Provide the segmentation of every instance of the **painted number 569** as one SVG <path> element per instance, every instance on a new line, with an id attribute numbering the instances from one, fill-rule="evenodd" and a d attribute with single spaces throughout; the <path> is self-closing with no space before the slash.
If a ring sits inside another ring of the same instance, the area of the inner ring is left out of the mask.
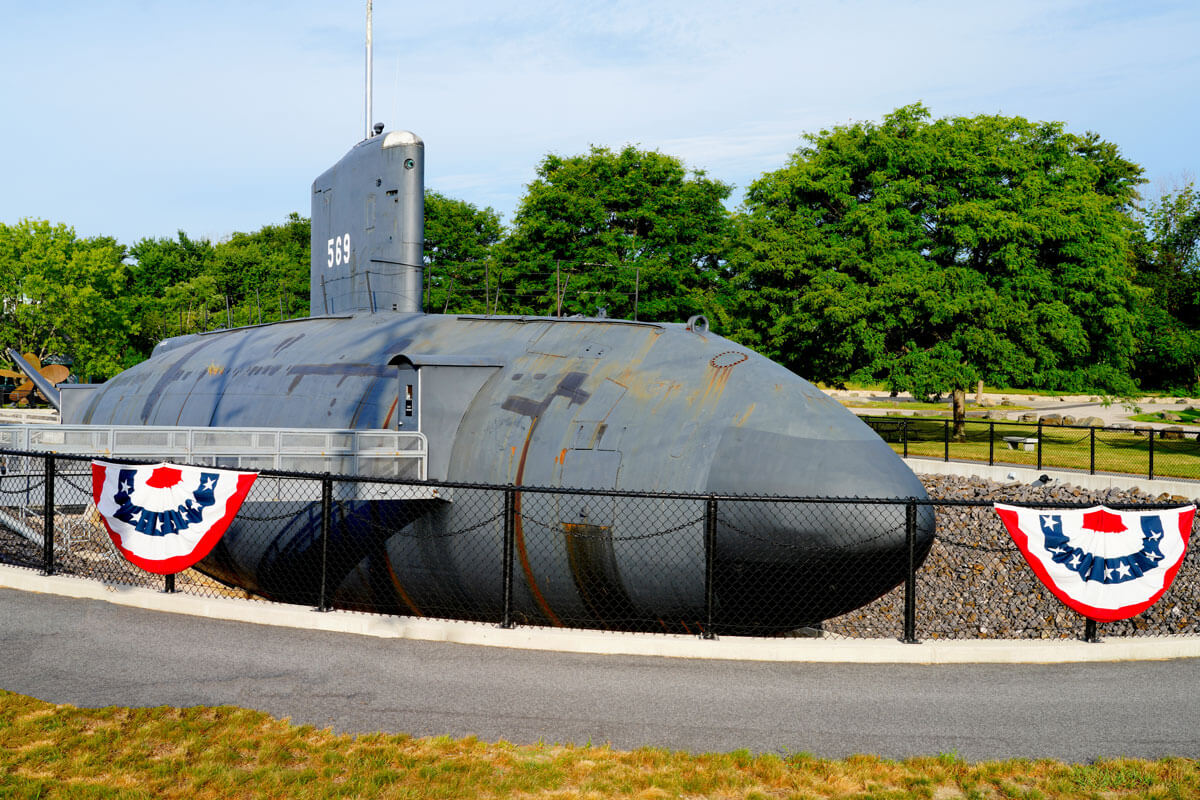
<path id="1" fill-rule="evenodd" d="M 330 238 L 327 243 L 327 266 L 331 268 L 336 265 L 350 262 L 351 242 L 350 234 L 347 233 L 341 236 Z"/>

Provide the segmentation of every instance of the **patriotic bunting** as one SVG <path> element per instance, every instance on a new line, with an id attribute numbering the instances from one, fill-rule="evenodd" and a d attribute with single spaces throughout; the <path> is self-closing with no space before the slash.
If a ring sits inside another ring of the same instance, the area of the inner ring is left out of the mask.
<path id="1" fill-rule="evenodd" d="M 996 504 L 995 508 L 1027 562 L 1044 585 L 1066 605 L 1088 618 L 1105 623 L 1135 616 L 1154 604 L 1169 588 L 1185 556 L 1196 507 L 1190 505 L 1174 509 L 1145 511 L 1115 511 L 1102 506 L 1075 510 L 1047 510 Z"/>
<path id="2" fill-rule="evenodd" d="M 236 515 L 257 476 L 257 472 L 241 472 L 205 467 L 178 466 L 164 463 L 136 466 L 92 461 L 93 499 L 114 544 L 129 561 L 149 572 L 160 574 L 174 574 L 190 567 L 208 555 Z"/>

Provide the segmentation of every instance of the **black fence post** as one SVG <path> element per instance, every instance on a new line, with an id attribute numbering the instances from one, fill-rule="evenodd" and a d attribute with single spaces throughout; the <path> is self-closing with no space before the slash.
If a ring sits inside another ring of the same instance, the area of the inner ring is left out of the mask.
<path id="1" fill-rule="evenodd" d="M 1085 629 L 1084 638 L 1087 643 L 1100 643 L 1101 641 L 1098 635 L 1097 624 L 1095 620 L 1086 617 L 1085 622 Z"/>
<path id="2" fill-rule="evenodd" d="M 1149 439 L 1148 464 L 1148 480 L 1154 480 L 1154 452 L 1155 430 L 1154 428 L 1148 428 L 1147 432 Z"/>
<path id="3" fill-rule="evenodd" d="M 1039 418 L 1037 425 L 1037 469 L 1041 471 L 1043 464 L 1043 421 Z"/>
<path id="4" fill-rule="evenodd" d="M 995 422 L 989 422 L 989 458 L 988 462 L 990 467 L 994 465 L 994 432 Z"/>
<path id="5" fill-rule="evenodd" d="M 908 556 L 908 565 L 905 583 L 904 604 L 904 631 L 903 642 L 908 643 L 917 643 L 915 627 L 916 607 L 916 500 L 911 498 L 906 505 L 906 520 L 905 524 Z"/>
<path id="6" fill-rule="evenodd" d="M 55 495 L 54 489 L 55 479 L 55 456 L 49 453 L 44 460 L 43 551 L 43 575 L 55 575 L 54 554 L 54 517 Z"/>
<path id="7" fill-rule="evenodd" d="M 949 449 L 950 447 L 950 420 L 944 420 L 944 460 L 949 463 L 950 457 Z"/>
<path id="8" fill-rule="evenodd" d="M 909 420 L 905 417 L 901 422 L 901 432 L 903 444 L 903 457 L 908 459 L 908 428 Z"/>
<path id="9" fill-rule="evenodd" d="M 326 612 L 332 610 L 327 600 L 327 550 L 331 527 L 332 501 L 332 476 L 326 472 L 321 479 L 322 494 L 321 539 L 321 567 L 320 586 L 318 604 L 315 610 L 319 612 Z"/>
<path id="10" fill-rule="evenodd" d="M 705 539 L 704 543 L 705 559 L 705 626 L 701 637 L 710 640 L 717 638 L 713 629 L 713 623 L 715 599 L 715 559 L 717 516 L 717 500 L 711 496 L 706 500 L 705 521 Z"/>
<path id="11" fill-rule="evenodd" d="M 1095 463 L 1095 434 L 1096 428 L 1093 426 L 1089 427 L 1090 437 L 1090 474 L 1094 475 L 1096 470 Z"/>
<path id="12" fill-rule="evenodd" d="M 502 580 L 503 589 L 502 604 L 502 619 L 501 628 L 510 629 L 514 627 L 513 618 L 513 579 L 515 536 L 515 498 L 516 492 L 511 484 L 504 492 L 504 536 L 502 566 L 503 571 Z"/>
<path id="13" fill-rule="evenodd" d="M 164 582 L 163 593 L 176 593 L 176 575 L 172 573 L 164 576 Z"/>

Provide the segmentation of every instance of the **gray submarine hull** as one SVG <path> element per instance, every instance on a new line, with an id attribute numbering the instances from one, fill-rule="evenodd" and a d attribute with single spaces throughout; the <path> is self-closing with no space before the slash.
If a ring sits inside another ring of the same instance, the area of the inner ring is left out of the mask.
<path id="1" fill-rule="evenodd" d="M 94 390 L 76 423 L 421 430 L 428 440 L 428 478 L 442 481 L 531 487 L 518 492 L 514 605 L 518 619 L 534 624 L 694 632 L 705 610 L 702 502 L 538 492 L 532 487 L 759 496 L 720 502 L 715 560 L 716 631 L 765 633 L 798 628 L 852 610 L 883 594 L 904 580 L 907 554 L 904 505 L 798 504 L 770 500 L 768 496 L 926 498 L 923 487 L 902 460 L 859 419 L 800 377 L 752 351 L 697 326 L 594 319 L 433 315 L 380 311 L 310 318 L 167 340 L 152 357 Z M 367 611 L 496 620 L 502 591 L 503 492 L 454 489 L 438 500 L 347 500 L 334 510 L 337 557 L 326 565 L 335 605 Z M 312 506 L 253 500 L 242 515 L 275 522 L 238 521 L 199 569 L 226 583 L 278 600 L 314 604 L 320 521 Z M 923 558 L 933 539 L 933 509 L 918 508 L 918 557 Z"/>

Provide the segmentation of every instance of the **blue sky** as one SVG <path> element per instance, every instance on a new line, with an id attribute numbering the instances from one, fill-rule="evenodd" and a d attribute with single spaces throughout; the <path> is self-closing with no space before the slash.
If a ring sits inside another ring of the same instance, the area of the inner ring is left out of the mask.
<path id="1" fill-rule="evenodd" d="M 781 167 L 804 133 L 856 120 L 877 120 L 896 107 L 921 100 L 938 116 L 996 113 L 1063 121 L 1072 132 L 1095 131 L 1147 170 L 1147 197 L 1200 173 L 1200 3 L 1019 0 L 1004 2 L 861 0 L 856 2 L 668 1 L 510 2 L 375 0 L 375 117 L 391 128 L 413 129 L 426 141 L 428 187 L 510 216 L 546 153 L 577 154 L 594 144 L 618 148 L 627 143 L 672 154 L 741 190 L 765 171 Z M 34 2 L 0 0 L 0 222 L 29 217 L 67 223 L 83 235 L 111 235 L 126 243 L 177 232 L 216 239 L 283 220 L 292 210 L 307 215 L 310 182 L 363 136 L 364 2 L 360 0 L 141 2 Z"/>

